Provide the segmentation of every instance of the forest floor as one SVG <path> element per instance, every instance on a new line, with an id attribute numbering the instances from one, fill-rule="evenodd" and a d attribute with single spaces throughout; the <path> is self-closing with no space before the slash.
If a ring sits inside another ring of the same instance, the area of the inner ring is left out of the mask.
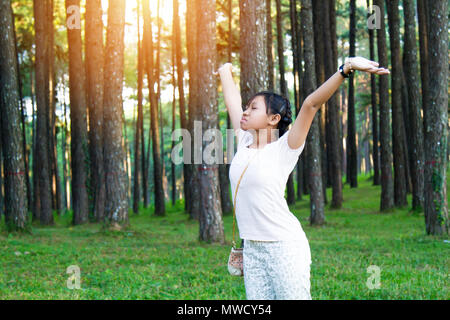
<path id="1" fill-rule="evenodd" d="M 101 231 L 99 224 L 92 223 L 81 226 L 70 226 L 71 215 L 55 216 L 56 225 L 49 227 L 33 225 L 32 234 L 6 234 L 4 222 L 0 222 L 0 299 L 242 299 L 246 299 L 243 278 L 230 276 L 227 270 L 227 263 L 232 235 L 232 214 L 225 215 L 224 220 L 227 243 L 223 245 L 198 242 L 198 222 L 190 219 L 183 211 L 184 204 L 180 201 L 174 208 L 168 203 L 166 217 L 157 217 L 152 214 L 153 208 L 142 209 L 139 215 L 130 214 L 130 228 L 126 231 Z M 344 198 L 343 207 L 338 210 L 330 210 L 331 188 L 327 188 L 326 223 L 323 227 L 310 227 L 309 222 L 309 195 L 289 208 L 299 218 L 310 244 L 312 258 L 311 273 L 311 294 L 313 299 L 450 299 L 449 285 L 450 245 L 447 237 L 427 236 L 423 213 L 410 212 L 409 208 L 397 209 L 389 213 L 379 213 L 380 186 L 373 186 L 369 177 L 360 175 L 357 189 L 351 189 L 345 184 L 343 190 Z M 70 266 L 77 266 L 80 271 L 80 289 L 68 289 L 77 283 L 71 278 Z M 379 288 L 372 288 L 376 281 L 378 276 Z M 449 191 L 450 174 L 446 174 Z M 411 205 L 411 194 L 407 202 Z"/>

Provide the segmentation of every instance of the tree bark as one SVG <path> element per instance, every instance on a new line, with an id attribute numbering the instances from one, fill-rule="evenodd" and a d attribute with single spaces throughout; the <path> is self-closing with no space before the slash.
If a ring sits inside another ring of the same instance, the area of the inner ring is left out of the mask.
<path id="1" fill-rule="evenodd" d="M 427 104 L 425 111 L 426 115 L 425 130 L 425 219 L 427 234 L 442 235 L 448 235 L 450 227 L 448 214 L 447 191 L 446 184 L 447 162 L 448 132 L 448 69 L 449 65 L 448 58 L 448 0 L 437 0 L 427 2 L 429 12 L 428 47 L 429 69 L 429 92 Z"/>
<path id="2" fill-rule="evenodd" d="M 28 227 L 28 206 L 27 201 L 23 145 L 21 127 L 18 69 L 14 32 L 14 24 L 12 11 L 10 1 L 2 0 L 0 2 L 0 111 L 1 121 L 0 127 L 1 137 L 1 145 L 5 177 L 4 181 L 5 191 L 5 222 L 9 231 L 24 230 Z"/>
<path id="3" fill-rule="evenodd" d="M 155 76 L 154 75 L 154 66 L 152 30 L 151 15 L 147 0 L 143 0 L 144 27 L 144 50 L 145 54 L 146 70 L 149 86 L 149 93 L 151 122 L 150 126 L 152 142 L 152 151 L 154 167 L 153 173 L 154 173 L 155 210 L 155 215 L 161 216 L 165 215 L 165 199 L 163 185 L 161 154 L 158 119 L 158 104 L 157 97 L 154 91 Z"/>
<path id="4" fill-rule="evenodd" d="M 156 55 L 155 78 L 157 83 L 157 89 L 158 112 L 160 139 L 160 152 L 162 172 L 163 186 L 165 197 L 168 198 L 168 185 L 166 172 L 166 168 L 164 158 L 165 154 L 164 145 L 164 122 L 162 110 L 161 97 L 161 84 L 160 73 L 161 65 L 160 61 L 161 53 L 161 33 L 162 25 L 160 17 L 160 4 L 161 0 L 158 0 L 157 5 L 157 20 L 158 30 L 157 34 L 158 40 L 157 42 Z"/>
<path id="5" fill-rule="evenodd" d="M 231 214 L 233 209 L 233 206 L 231 201 L 230 190 L 229 169 L 229 165 L 226 160 L 226 156 L 224 153 L 223 158 L 223 164 L 219 164 L 219 177 L 220 183 L 221 201 L 222 211 L 224 215 Z M 227 57 L 227 61 L 231 63 L 232 61 L 232 53 L 233 37 L 232 22 L 233 18 L 232 11 L 232 0 L 227 0 L 228 22 L 228 36 Z M 231 129 L 231 126 L 229 114 L 227 111 L 227 116 L 226 129 Z"/>
<path id="6" fill-rule="evenodd" d="M 421 111 L 420 82 L 417 55 L 415 13 L 414 0 L 403 0 L 403 8 L 405 20 L 404 50 L 405 54 L 405 60 L 404 64 L 408 68 L 404 68 L 407 85 L 406 86 L 408 94 L 408 103 L 410 132 L 408 136 L 410 137 L 411 161 L 411 170 L 413 190 L 412 195 L 412 209 L 422 211 L 424 203 L 424 146 L 423 125 Z"/>
<path id="7" fill-rule="evenodd" d="M 194 142 L 194 121 L 199 120 L 199 107 L 198 100 L 199 90 L 197 73 L 198 75 L 197 40 L 198 21 L 197 16 L 198 13 L 196 1 L 187 1 L 186 32 L 188 60 L 189 76 L 189 89 L 188 114 L 189 112 L 188 129 L 190 134 L 191 140 L 189 140 L 191 153 L 190 155 L 191 163 L 189 166 L 188 175 L 189 186 L 188 190 L 184 190 L 185 194 L 185 210 L 190 214 L 190 218 L 198 220 L 200 209 L 200 193 L 198 179 L 198 173 L 197 166 L 194 162 L 195 145 Z M 186 152 L 187 150 L 182 151 Z"/>
<path id="8" fill-rule="evenodd" d="M 105 51 L 104 84 L 104 99 L 103 103 L 104 117 L 104 161 L 106 186 L 105 191 L 106 196 L 105 203 L 105 216 L 107 225 L 114 229 L 121 229 L 127 226 L 129 222 L 128 211 L 127 186 L 127 181 L 126 172 L 124 167 L 125 151 L 122 144 L 123 135 L 122 116 L 123 62 L 124 38 L 125 12 L 125 0 L 109 0 L 107 39 Z"/>
<path id="9" fill-rule="evenodd" d="M 357 158 L 356 133 L 355 105 L 354 90 L 354 73 L 350 75 L 348 90 L 348 103 L 347 138 L 346 148 L 347 154 L 347 181 L 350 182 L 350 187 L 355 189 L 358 185 L 357 176 L 358 175 Z M 354 57 L 356 53 L 355 51 L 356 37 L 356 0 L 350 0 L 350 40 L 349 38 L 350 46 L 349 57 Z"/>
<path id="10" fill-rule="evenodd" d="M 296 1 L 290 0 L 291 29 L 294 66 L 294 77 L 295 113 L 297 118 L 303 99 L 303 68 L 302 64 L 303 58 L 303 52 L 302 39 L 301 24 L 300 24 Z M 305 187 L 303 181 L 303 164 L 306 153 L 302 153 L 297 164 L 297 199 L 302 200 L 302 195 L 305 191 Z"/>
<path id="11" fill-rule="evenodd" d="M 181 33 L 180 26 L 180 22 L 178 10 L 179 5 L 178 0 L 173 0 L 174 16 L 174 21 L 176 57 L 176 64 L 178 85 L 179 99 L 180 121 L 180 129 L 188 129 L 187 119 L 186 118 L 186 108 L 184 88 L 184 69 L 182 61 Z M 189 187 L 189 182 L 188 180 L 189 176 L 187 172 L 189 164 L 183 163 L 184 190 L 186 191 Z"/>
<path id="12" fill-rule="evenodd" d="M 5 215 L 4 198 L 4 194 L 3 187 L 4 185 L 3 180 L 4 182 L 3 174 L 4 176 L 3 169 L 3 162 L 2 147 L 1 138 L 0 141 L 0 220 L 2 219 L 2 215 Z M 1 120 L 0 123 L 0 133 L 2 129 L 1 128 Z"/>
<path id="13" fill-rule="evenodd" d="M 86 93 L 89 115 L 89 135 L 90 173 L 91 188 L 93 193 L 93 210 L 96 221 L 100 222 L 104 219 L 105 211 L 105 181 L 103 151 L 103 106 L 104 74 L 104 66 L 103 29 L 101 0 L 91 0 L 86 2 L 86 57 L 85 62 L 86 66 Z"/>
<path id="14" fill-rule="evenodd" d="M 27 203 L 28 208 L 31 209 L 32 207 L 32 192 L 30 183 L 29 170 L 29 157 L 27 149 L 26 128 L 26 121 L 25 123 L 26 112 L 24 104 L 23 93 L 23 87 L 21 77 L 21 71 L 20 66 L 19 55 L 17 47 L 17 40 L 16 31 L 13 27 L 14 39 L 14 43 L 16 55 L 17 74 L 18 82 L 18 89 L 20 105 L 20 113 L 22 128 L 21 130 L 22 134 L 22 139 L 24 162 L 24 166 L 25 172 L 24 174 L 26 183 Z M 2 200 L 2 196 L 0 193 L 0 211 L 2 211 L 1 206 L 3 202 Z M 2 185 L 1 180 L 2 180 L 0 177 L 0 186 Z M 13 26 L 14 24 L 14 14 L 13 16 Z M 1 163 L 0 165 L 0 171 L 1 169 Z"/>
<path id="15" fill-rule="evenodd" d="M 141 169 L 142 161 L 141 157 L 146 153 L 141 153 L 142 149 L 142 145 L 141 141 L 143 128 L 143 91 L 142 93 L 143 85 L 143 59 L 141 39 L 140 32 L 140 2 L 141 1 L 137 0 L 137 16 L 138 34 L 137 51 L 138 49 L 137 68 L 138 77 L 137 90 L 138 99 L 137 108 L 137 117 L 135 127 L 135 139 L 134 162 L 133 197 L 133 212 L 137 214 L 139 211 L 139 205 L 141 197 L 140 179 L 141 175 L 142 167 Z"/>
<path id="16" fill-rule="evenodd" d="M 217 84 L 216 79 L 213 74 L 216 69 L 216 35 L 215 12 L 215 0 L 197 0 L 197 6 L 201 3 L 203 9 L 198 12 L 198 21 L 199 25 L 204 27 L 197 29 L 198 49 L 198 82 L 199 88 L 205 88 L 200 98 L 201 112 L 203 117 L 202 122 L 202 132 L 205 133 L 210 129 L 218 129 Z M 200 240 L 208 242 L 217 242 L 223 244 L 225 240 L 220 197 L 218 169 L 218 163 L 207 164 L 203 156 L 199 174 L 200 193 L 201 201 L 199 226 Z M 203 150 L 206 148 L 209 142 L 202 140 Z M 219 158 L 216 153 L 216 159 L 221 159 Z M 218 139 L 217 135 L 214 139 Z"/>
<path id="17" fill-rule="evenodd" d="M 377 97 L 376 81 L 376 77 L 374 74 L 370 74 L 371 92 L 372 123 L 372 155 L 374 172 L 373 179 L 373 185 L 380 185 L 380 173 L 379 150 L 379 139 L 378 126 L 379 128 L 378 120 Z M 369 40 L 370 60 L 375 61 L 375 34 L 374 29 L 371 28 L 368 30 L 369 34 Z M 367 0 L 367 8 L 370 9 L 370 2 L 371 1 Z M 368 13 L 367 16 L 369 17 L 373 13 Z"/>
<path id="18" fill-rule="evenodd" d="M 63 183 L 64 209 L 69 210 L 71 206 L 70 203 L 70 195 L 69 170 L 68 166 L 69 158 L 69 153 L 67 149 L 68 141 L 68 135 L 67 108 L 65 98 L 63 100 L 63 111 L 64 121 L 63 138 L 62 142 L 63 164 Z M 65 84 L 63 79 L 63 91 L 65 94 Z"/>
<path id="19" fill-rule="evenodd" d="M 424 129 L 424 136 L 425 134 L 425 123 L 427 122 L 426 117 L 427 113 L 426 108 L 428 101 L 429 92 L 428 55 L 428 17 L 426 1 L 424 0 L 417 0 L 418 23 L 419 25 L 419 36 L 420 64 L 420 70 L 421 82 L 423 123 Z"/>
<path id="20" fill-rule="evenodd" d="M 316 88 L 325 82 L 324 56 L 325 56 L 324 48 L 323 25 L 323 8 L 324 2 L 312 1 L 314 33 L 314 41 L 316 80 Z M 325 104 L 322 104 L 319 108 L 318 114 L 319 120 L 320 145 L 322 172 L 322 181 L 324 201 L 325 205 L 328 202 L 327 197 L 326 188 L 328 183 L 327 164 L 327 151 L 326 142 L 327 138 L 326 121 L 326 111 Z"/>
<path id="21" fill-rule="evenodd" d="M 69 49 L 69 77 L 70 99 L 71 131 L 72 170 L 73 174 L 72 183 L 73 207 L 73 225 L 82 224 L 88 222 L 88 215 L 89 209 L 87 187 L 86 189 L 87 175 L 86 169 L 87 157 L 87 136 L 86 113 L 86 99 L 84 83 L 84 67 L 82 59 L 82 49 L 81 30 L 78 28 L 72 28 L 69 26 L 67 30 Z M 73 6 L 80 7 L 80 0 L 66 0 L 66 10 Z"/>
<path id="22" fill-rule="evenodd" d="M 307 139 L 308 154 L 307 158 L 309 178 L 310 204 L 310 225 L 321 225 L 325 223 L 324 204 L 324 198 L 322 182 L 322 173 L 320 145 L 319 118 L 316 116 L 313 121 Z M 309 75 L 305 79 L 305 96 L 311 94 L 316 88 L 316 80 L 314 46 L 314 31 L 312 5 L 311 0 L 301 0 L 301 20 L 304 43 L 305 74 Z"/>
<path id="23" fill-rule="evenodd" d="M 267 27 L 266 0 L 240 0 L 240 62 L 241 68 L 240 87 L 243 105 L 246 105 L 251 96 L 260 91 L 266 90 L 269 84 L 269 76 L 267 52 Z"/>
<path id="24" fill-rule="evenodd" d="M 381 188 L 380 211 L 385 211 L 394 207 L 394 190 L 392 178 L 392 150 L 390 130 L 390 118 L 389 97 L 389 88 L 388 77 L 379 77 L 380 126 L 380 144 L 381 148 L 380 152 L 381 176 Z M 377 29 L 378 60 L 380 67 L 388 67 L 386 41 L 384 0 L 374 0 L 374 4 L 380 8 L 380 29 Z"/>
<path id="25" fill-rule="evenodd" d="M 266 21 L 267 27 L 266 25 L 267 33 L 267 50 L 268 72 L 269 72 L 268 79 L 268 90 L 273 91 L 275 90 L 275 81 L 274 64 L 273 51 L 272 53 L 273 43 L 272 21 L 271 6 L 272 8 L 271 0 L 266 0 Z"/>
<path id="26" fill-rule="evenodd" d="M 45 27 L 47 36 L 46 38 L 47 58 L 46 56 L 47 61 L 45 66 L 46 88 L 47 96 L 46 96 L 48 108 L 49 108 L 47 123 L 49 129 L 48 134 L 48 140 L 49 148 L 48 152 L 49 156 L 49 163 L 50 177 L 51 191 L 52 209 L 57 211 L 58 215 L 60 211 L 60 201 L 58 198 L 59 189 L 57 183 L 57 175 L 56 150 L 55 122 L 56 116 L 55 112 L 56 104 L 55 58 L 54 49 L 54 35 L 53 14 L 54 0 L 47 0 L 46 7 Z"/>
<path id="27" fill-rule="evenodd" d="M 403 207 L 407 205 L 406 188 L 406 158 L 404 128 L 401 99 L 401 81 L 402 73 L 400 52 L 399 11 L 398 6 L 400 0 L 391 0 L 386 2 L 388 3 L 388 16 L 391 56 L 392 73 L 391 74 L 391 89 L 392 111 L 392 128 L 394 171 L 394 199 L 396 207 Z"/>
<path id="28" fill-rule="evenodd" d="M 46 0 L 40 1 L 34 0 L 34 7 L 35 29 L 35 64 L 37 117 L 36 124 L 36 157 L 35 155 L 36 164 L 35 173 L 39 181 L 39 191 L 34 194 L 34 201 L 39 204 L 39 212 L 35 214 L 39 217 L 41 225 L 49 225 L 53 224 L 53 219 L 50 177 L 51 175 L 49 157 L 49 143 L 48 139 L 49 126 L 48 83 L 46 75 L 47 55 L 47 42 L 46 25 L 45 21 L 46 17 L 46 8 L 47 4 Z"/>
<path id="29" fill-rule="evenodd" d="M 290 100 L 288 89 L 285 77 L 284 45 L 283 28 L 283 21 L 282 17 L 283 15 L 281 5 L 281 0 L 276 0 L 276 4 L 277 14 L 276 18 L 277 30 L 277 47 L 279 67 L 280 81 L 280 91 L 283 96 Z M 293 178 L 293 172 L 291 172 L 286 183 L 287 199 L 287 204 L 295 204 L 295 192 Z"/>
<path id="30" fill-rule="evenodd" d="M 328 148 L 331 161 L 330 162 L 332 190 L 332 199 L 331 208 L 341 208 L 343 199 L 342 186 L 342 180 L 341 161 L 339 143 L 340 145 L 339 130 L 339 124 L 340 120 L 337 99 L 337 91 L 327 102 L 328 133 L 329 141 L 330 142 Z M 325 53 L 333 52 L 332 45 L 332 38 L 337 36 L 331 33 L 330 18 L 330 10 L 328 1 L 324 1 L 323 6 L 325 8 L 323 18 L 324 24 L 323 33 L 324 37 Z M 333 54 L 324 54 L 325 76 L 327 80 L 336 72 Z"/>
<path id="31" fill-rule="evenodd" d="M 175 72 L 176 66 L 175 41 L 175 37 L 173 34 L 172 39 L 172 84 L 173 88 L 172 105 L 172 132 L 176 131 L 175 130 L 176 124 L 176 86 L 177 88 Z M 172 191 L 171 193 L 172 205 L 175 205 L 176 189 L 176 169 L 174 161 L 171 161 L 171 173 Z M 175 146 L 175 142 L 176 141 L 172 140 L 172 151 Z"/>

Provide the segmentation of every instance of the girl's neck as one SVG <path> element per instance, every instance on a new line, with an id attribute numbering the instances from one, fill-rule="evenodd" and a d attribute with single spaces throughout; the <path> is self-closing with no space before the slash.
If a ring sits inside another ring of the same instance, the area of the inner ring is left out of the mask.
<path id="1" fill-rule="evenodd" d="M 251 129 L 250 132 L 252 134 L 253 138 L 253 143 L 247 147 L 256 148 L 262 148 L 268 144 L 269 144 L 277 140 L 279 137 L 277 130 L 278 129 L 269 128 L 267 129 Z"/>

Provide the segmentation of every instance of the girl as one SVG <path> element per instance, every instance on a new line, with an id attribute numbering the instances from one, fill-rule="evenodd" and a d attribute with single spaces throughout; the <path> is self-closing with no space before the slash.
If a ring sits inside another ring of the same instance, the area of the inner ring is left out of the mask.
<path id="1" fill-rule="evenodd" d="M 240 183 L 237 195 L 235 212 L 240 236 L 244 242 L 243 258 L 245 291 L 247 299 L 311 299 L 310 290 L 310 269 L 311 259 L 309 243 L 299 221 L 290 211 L 283 195 L 288 177 L 294 168 L 303 149 L 310 126 L 319 107 L 329 99 L 353 70 L 359 70 L 381 75 L 390 74 L 387 69 L 378 67 L 379 63 L 360 57 L 347 58 L 337 72 L 315 91 L 306 98 L 292 127 L 288 129 L 292 121 L 291 107 L 288 99 L 272 92 L 264 91 L 257 93 L 248 101 L 244 110 L 242 110 L 241 97 L 232 77 L 232 64 L 226 63 L 219 70 L 225 102 L 238 142 L 237 151 L 231 162 L 229 174 L 233 199 L 238 180 L 246 166 L 250 162 Z"/>

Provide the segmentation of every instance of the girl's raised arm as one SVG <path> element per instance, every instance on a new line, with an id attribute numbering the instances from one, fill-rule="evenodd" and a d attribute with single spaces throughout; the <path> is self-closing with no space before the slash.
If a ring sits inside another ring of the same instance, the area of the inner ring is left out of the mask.
<path id="1" fill-rule="evenodd" d="M 314 117 L 320 106 L 330 99 L 330 98 L 344 81 L 344 77 L 338 71 L 305 99 L 298 115 L 289 132 L 288 141 L 288 145 L 293 149 L 299 148 L 305 141 Z M 354 57 L 345 59 L 344 73 L 348 74 L 352 70 L 358 70 L 381 75 L 386 75 L 390 73 L 387 69 L 380 67 L 378 63 L 362 57 Z"/>
<path id="2" fill-rule="evenodd" d="M 220 74 L 225 103 L 232 123 L 233 128 L 236 133 L 240 126 L 240 121 L 242 117 L 243 112 L 242 107 L 242 101 L 240 93 L 234 82 L 232 75 L 232 67 L 231 63 L 227 63 L 220 67 L 219 70 L 214 74 Z"/>

